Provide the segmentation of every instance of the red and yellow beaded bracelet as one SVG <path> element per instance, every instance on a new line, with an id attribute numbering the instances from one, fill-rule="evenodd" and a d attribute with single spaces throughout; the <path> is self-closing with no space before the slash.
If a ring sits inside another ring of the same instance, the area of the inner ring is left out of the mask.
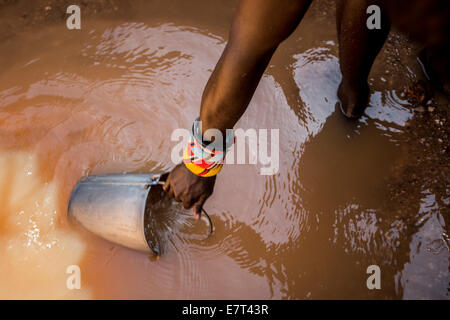
<path id="1" fill-rule="evenodd" d="M 223 140 L 214 142 L 205 143 L 202 136 L 200 119 L 198 117 L 194 122 L 189 142 L 184 152 L 183 161 L 186 167 L 195 174 L 202 177 L 212 177 L 219 173 L 222 168 L 226 153 L 226 150 L 231 146 L 234 141 L 234 135 L 233 130 L 227 130 L 227 135 L 225 141 L 225 149 L 221 144 Z"/>

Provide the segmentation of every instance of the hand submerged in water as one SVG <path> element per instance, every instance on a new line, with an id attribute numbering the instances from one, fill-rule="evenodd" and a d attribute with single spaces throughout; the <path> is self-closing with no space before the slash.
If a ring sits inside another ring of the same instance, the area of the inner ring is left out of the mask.
<path id="1" fill-rule="evenodd" d="M 216 176 L 210 177 L 200 177 L 191 172 L 184 164 L 179 164 L 171 171 L 167 179 L 163 188 L 167 193 L 170 198 L 174 198 L 178 202 L 182 202 L 185 209 L 193 207 L 195 220 L 200 218 L 203 205 L 213 192 Z"/>

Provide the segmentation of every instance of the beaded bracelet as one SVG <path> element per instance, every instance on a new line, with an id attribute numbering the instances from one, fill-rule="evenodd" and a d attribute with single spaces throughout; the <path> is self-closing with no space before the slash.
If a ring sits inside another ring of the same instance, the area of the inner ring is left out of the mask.
<path id="1" fill-rule="evenodd" d="M 226 151 L 234 142 L 234 134 L 233 130 L 227 130 L 227 135 L 225 139 L 225 149 L 221 141 L 216 141 L 212 142 L 203 140 L 200 118 L 197 118 L 193 124 L 189 142 L 184 152 L 183 161 L 186 167 L 195 174 L 202 177 L 211 177 L 219 173 L 222 168 L 226 153 Z"/>

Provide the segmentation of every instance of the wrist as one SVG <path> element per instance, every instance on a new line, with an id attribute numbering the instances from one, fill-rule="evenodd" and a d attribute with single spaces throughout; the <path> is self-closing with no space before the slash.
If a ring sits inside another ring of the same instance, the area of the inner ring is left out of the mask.
<path id="1" fill-rule="evenodd" d="M 186 148 L 185 149 L 183 157 L 183 161 L 186 167 L 195 175 L 203 177 L 211 177 L 217 175 L 222 168 L 226 154 L 226 150 L 234 143 L 234 134 L 233 130 L 228 130 L 224 138 L 219 130 L 214 130 L 214 141 L 205 140 L 202 134 L 201 126 L 201 122 L 198 117 L 193 123 L 190 138 Z"/>

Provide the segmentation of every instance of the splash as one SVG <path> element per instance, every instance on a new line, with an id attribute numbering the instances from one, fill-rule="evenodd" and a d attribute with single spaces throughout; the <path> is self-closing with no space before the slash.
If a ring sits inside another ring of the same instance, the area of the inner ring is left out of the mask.
<path id="1" fill-rule="evenodd" d="M 4 152 L 0 153 L 0 165 L 2 169 L 0 175 L 0 298 L 5 299 L 19 298 L 24 299 L 84 299 L 90 297 L 90 289 L 83 287 L 83 282 L 80 289 L 70 290 L 66 287 L 66 280 L 71 275 L 66 273 L 67 266 L 78 265 L 85 250 L 85 244 L 74 232 L 66 229 L 57 222 L 58 218 L 62 213 L 57 210 L 58 189 L 56 183 L 43 181 L 37 173 L 37 164 L 33 155 L 22 152 Z"/>

